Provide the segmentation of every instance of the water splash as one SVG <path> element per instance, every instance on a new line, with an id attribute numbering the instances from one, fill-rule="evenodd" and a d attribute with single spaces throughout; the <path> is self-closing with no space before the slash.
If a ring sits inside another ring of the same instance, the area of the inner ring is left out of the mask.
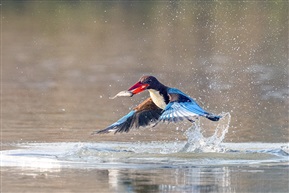
<path id="1" fill-rule="evenodd" d="M 203 136 L 202 132 L 200 131 L 202 130 L 201 125 L 200 119 L 199 119 L 195 122 L 194 122 L 193 126 L 188 129 L 184 134 L 187 138 L 187 142 L 180 152 L 225 152 L 226 150 L 221 144 L 221 143 L 224 139 L 226 134 L 228 131 L 231 119 L 231 117 L 230 113 L 223 113 L 221 114 L 222 118 L 218 123 L 218 124 L 213 135 L 212 136 L 207 138 Z"/>

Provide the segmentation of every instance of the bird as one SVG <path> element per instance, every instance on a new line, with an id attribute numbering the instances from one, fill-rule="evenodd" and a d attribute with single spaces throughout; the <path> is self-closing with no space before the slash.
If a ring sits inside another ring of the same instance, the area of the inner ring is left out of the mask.
<path id="1" fill-rule="evenodd" d="M 113 132 L 116 133 L 128 132 L 132 129 L 142 127 L 152 127 L 156 126 L 160 122 L 177 122 L 185 120 L 192 122 L 194 122 L 194 118 L 204 117 L 212 121 L 219 121 L 221 116 L 210 113 L 206 111 L 198 105 L 196 101 L 183 92 L 178 89 L 168 87 L 163 84 L 153 76 L 142 76 L 137 83 L 136 83 L 128 89 L 132 96 L 137 94 L 146 90 L 150 93 L 150 97 L 137 106 L 124 116 L 117 121 L 106 128 L 101 130 L 95 131 L 91 134 L 101 134 Z"/>

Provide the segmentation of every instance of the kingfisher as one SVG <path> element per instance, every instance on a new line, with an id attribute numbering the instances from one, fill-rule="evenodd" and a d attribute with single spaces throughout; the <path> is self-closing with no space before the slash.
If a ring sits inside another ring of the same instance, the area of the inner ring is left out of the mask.
<path id="1" fill-rule="evenodd" d="M 152 127 L 156 125 L 160 122 L 177 122 L 185 120 L 192 122 L 194 122 L 194 119 L 200 117 L 204 117 L 212 121 L 219 121 L 221 116 L 210 113 L 206 111 L 198 105 L 196 101 L 178 89 L 166 86 L 159 81 L 153 76 L 142 76 L 137 83 L 132 86 L 128 90 L 131 96 L 135 95 L 146 90 L 147 90 L 151 96 L 144 101 L 127 114 L 111 125 L 106 128 L 102 130 L 95 131 L 91 134 L 101 134 L 113 132 L 116 133 L 129 132 L 132 128 L 147 127 Z"/>

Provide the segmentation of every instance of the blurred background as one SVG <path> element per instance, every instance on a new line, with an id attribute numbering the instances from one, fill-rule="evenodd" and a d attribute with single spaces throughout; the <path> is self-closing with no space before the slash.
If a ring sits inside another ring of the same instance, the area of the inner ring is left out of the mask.
<path id="1" fill-rule="evenodd" d="M 17 142 L 90 141 L 131 141 L 184 140 L 183 132 L 189 127 L 188 123 L 160 125 L 152 129 L 142 129 L 133 131 L 127 134 L 91 136 L 92 131 L 104 128 L 114 122 L 147 97 L 148 92 L 129 98 L 107 99 L 120 91 L 128 89 L 132 85 L 143 75 L 154 75 L 165 85 L 178 88 L 192 97 L 205 109 L 216 114 L 229 111 L 232 117 L 229 132 L 225 138 L 225 142 L 288 142 L 288 94 L 288 2 L 284 1 L 213 1 L 192 2 L 188 1 L 122 1 L 2 1 L 1 39 L 2 55 L 1 84 L 2 142 L 7 143 Z M 204 134 L 210 135 L 216 127 L 208 121 L 202 119 Z"/>

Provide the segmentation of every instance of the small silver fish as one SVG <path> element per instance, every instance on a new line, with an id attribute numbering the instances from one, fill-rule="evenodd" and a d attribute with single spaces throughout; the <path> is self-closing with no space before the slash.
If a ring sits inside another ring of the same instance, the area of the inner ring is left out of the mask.
<path id="1" fill-rule="evenodd" d="M 123 91 L 122 91 L 117 94 L 113 97 L 109 97 L 109 99 L 115 99 L 117 97 L 129 97 L 133 96 L 133 93 L 129 91 L 125 91 L 127 90 Z"/>

